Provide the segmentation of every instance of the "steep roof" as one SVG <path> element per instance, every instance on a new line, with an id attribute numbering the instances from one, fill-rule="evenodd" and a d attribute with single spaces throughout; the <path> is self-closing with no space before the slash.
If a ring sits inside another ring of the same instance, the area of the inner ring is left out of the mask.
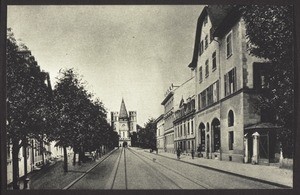
<path id="1" fill-rule="evenodd" d="M 120 109 L 119 118 L 128 118 L 128 115 L 125 104 L 123 97 L 122 99 L 121 105 Z"/>
<path id="2" fill-rule="evenodd" d="M 194 47 L 194 51 L 192 61 L 187 67 L 194 68 L 198 65 L 197 64 L 199 53 L 199 45 L 201 37 L 202 25 L 204 21 L 204 19 L 208 16 L 210 19 L 212 25 L 211 34 L 212 35 L 213 35 L 215 31 L 222 22 L 227 15 L 231 12 L 234 7 L 233 5 L 210 5 L 204 7 L 198 19 L 197 23 L 195 39 Z"/>

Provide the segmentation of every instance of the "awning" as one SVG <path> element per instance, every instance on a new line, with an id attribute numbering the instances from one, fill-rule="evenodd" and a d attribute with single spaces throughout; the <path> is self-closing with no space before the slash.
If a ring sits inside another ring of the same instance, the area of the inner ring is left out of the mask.
<path id="1" fill-rule="evenodd" d="M 280 129 L 284 128 L 282 126 L 278 126 L 274 124 L 270 123 L 256 123 L 258 124 L 254 124 L 244 128 L 246 130 L 265 130 L 263 129 L 267 130 L 268 128 L 268 130 L 273 129 Z"/>

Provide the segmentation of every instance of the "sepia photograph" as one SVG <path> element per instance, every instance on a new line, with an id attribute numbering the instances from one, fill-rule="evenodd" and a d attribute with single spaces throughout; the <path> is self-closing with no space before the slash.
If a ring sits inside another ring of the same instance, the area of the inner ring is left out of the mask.
<path id="1" fill-rule="evenodd" d="M 5 140 L 1 139 L 6 152 L 1 160 L 2 167 L 6 166 L 6 191 L 29 190 L 154 190 L 261 189 L 293 189 L 296 123 L 295 118 L 295 42 L 294 5 L 204 5 L 7 5 L 5 56 L 6 73 L 6 89 Z"/>

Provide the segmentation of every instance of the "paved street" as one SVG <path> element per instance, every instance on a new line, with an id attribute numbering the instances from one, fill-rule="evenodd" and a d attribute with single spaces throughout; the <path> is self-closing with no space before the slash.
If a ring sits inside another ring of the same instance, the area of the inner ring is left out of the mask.
<path id="1" fill-rule="evenodd" d="M 273 189 L 278 187 L 268 184 L 259 182 L 220 172 L 199 167 L 176 160 L 157 155 L 154 155 L 137 148 L 120 148 L 114 152 L 90 171 L 85 174 L 81 179 L 68 186 L 69 189 Z"/>

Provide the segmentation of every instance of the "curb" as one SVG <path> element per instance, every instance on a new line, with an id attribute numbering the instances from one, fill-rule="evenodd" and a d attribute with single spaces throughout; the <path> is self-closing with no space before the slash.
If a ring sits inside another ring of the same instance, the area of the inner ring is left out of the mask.
<path id="1" fill-rule="evenodd" d="M 204 168 L 215 171 L 219 172 L 224 173 L 235 176 L 247 179 L 260 182 L 263 183 L 272 185 L 283 188 L 292 189 L 293 189 L 293 187 L 282 184 L 257 178 L 244 175 L 227 171 L 211 167 L 204 165 L 202 165 L 181 160 L 181 162 L 185 163 L 199 167 Z M 178 161 L 178 160 L 171 157 L 166 156 L 159 154 L 153 154 L 148 152 L 148 153 L 153 155 L 157 155 L 173 160 Z M 146 152 L 145 149 L 144 152 Z"/>
<path id="2" fill-rule="evenodd" d="M 61 189 L 66 190 L 68 189 L 76 183 L 85 176 L 85 175 L 96 167 L 107 158 L 114 152 L 117 150 L 116 148 L 114 149 L 113 150 L 106 154 L 106 156 L 102 158 L 99 162 L 89 169 L 84 173 L 76 179 L 69 184 L 63 188 Z"/>
<path id="3" fill-rule="evenodd" d="M 55 161 L 53 164 L 47 165 L 39 170 L 38 171 L 36 170 L 30 171 L 28 174 L 27 172 L 27 176 L 30 180 L 40 173 L 43 172 L 44 172 L 51 168 L 59 162 L 60 161 Z M 20 177 L 19 176 L 18 183 L 19 181 L 19 186 L 20 188 L 20 183 L 23 183 L 25 175 L 24 177 L 24 175 Z M 12 189 L 13 181 L 12 181 L 6 185 L 6 189 Z M 30 184 L 30 181 L 29 182 Z"/>

